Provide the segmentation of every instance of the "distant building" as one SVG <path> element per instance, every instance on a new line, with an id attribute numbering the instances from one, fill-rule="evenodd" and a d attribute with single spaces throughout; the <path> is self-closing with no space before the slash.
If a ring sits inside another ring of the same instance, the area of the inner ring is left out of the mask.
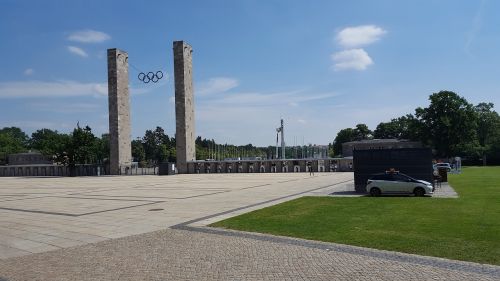
<path id="1" fill-rule="evenodd" d="M 8 157 L 8 162 L 7 160 L 8 165 L 30 165 L 49 164 L 53 164 L 53 160 L 52 162 L 48 157 L 36 152 L 27 152 L 29 153 L 25 153 L 9 154 Z"/>
<path id="2" fill-rule="evenodd" d="M 418 142 L 401 139 L 373 139 L 371 140 L 367 140 L 347 142 L 342 144 L 342 153 L 343 157 L 353 157 L 353 150 L 381 149 L 409 148 L 422 148 L 422 143 Z"/>

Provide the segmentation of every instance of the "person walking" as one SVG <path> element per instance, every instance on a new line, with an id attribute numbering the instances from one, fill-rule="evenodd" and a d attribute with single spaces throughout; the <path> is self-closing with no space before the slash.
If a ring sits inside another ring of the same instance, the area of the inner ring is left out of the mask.
<path id="1" fill-rule="evenodd" d="M 314 176 L 314 172 L 312 168 L 311 162 L 309 162 L 307 163 L 310 174 L 310 176 Z"/>

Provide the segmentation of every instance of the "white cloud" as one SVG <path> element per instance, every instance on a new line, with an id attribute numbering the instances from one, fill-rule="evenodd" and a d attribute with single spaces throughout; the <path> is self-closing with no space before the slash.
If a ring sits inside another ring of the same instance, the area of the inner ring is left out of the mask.
<path id="1" fill-rule="evenodd" d="M 485 0 L 481 1 L 477 10 L 473 18 L 472 25 L 470 29 L 466 34 L 464 50 L 470 56 L 472 55 L 471 51 L 471 47 L 477 35 L 481 30 L 483 23 L 483 16 L 482 16 L 484 9 L 485 4 Z"/>
<path id="2" fill-rule="evenodd" d="M 347 27 L 338 32 L 336 38 L 338 42 L 342 47 L 347 48 L 351 48 L 369 45 L 379 40 L 387 31 L 377 26 L 373 25 L 362 25 L 364 26 Z"/>
<path id="3" fill-rule="evenodd" d="M 225 92 L 238 86 L 239 84 L 238 80 L 232 78 L 224 77 L 214 77 L 216 78 L 212 78 L 205 82 L 200 83 L 199 88 L 200 89 L 196 91 L 196 95 L 207 95 L 220 93 Z"/>
<path id="4" fill-rule="evenodd" d="M 275 139 L 276 133 L 275 129 L 279 126 L 280 118 L 284 118 L 287 133 L 286 137 L 288 142 L 292 143 L 293 136 L 302 136 L 302 134 L 311 136 L 319 132 L 324 132 L 324 128 L 318 128 L 329 116 L 330 112 L 326 106 L 331 102 L 328 100 L 340 95 L 336 93 L 316 93 L 304 90 L 296 90 L 280 92 L 238 92 L 224 93 L 207 98 L 203 97 L 196 100 L 196 119 L 197 129 L 209 133 L 208 137 L 216 137 L 218 142 L 225 142 L 243 144 L 251 143 L 255 145 L 267 145 Z"/>
<path id="5" fill-rule="evenodd" d="M 94 83 L 93 86 L 93 90 L 99 95 L 103 96 L 107 96 L 108 94 L 108 85 L 104 83 Z"/>
<path id="6" fill-rule="evenodd" d="M 99 104 L 89 103 L 85 103 L 53 102 L 35 102 L 28 105 L 34 110 L 41 111 L 53 112 L 64 113 L 83 113 L 96 112 L 102 106 Z"/>
<path id="7" fill-rule="evenodd" d="M 33 81 L 18 81 L 14 82 L 0 82 L 0 98 L 18 98 L 41 97 L 60 97 L 83 96 L 87 95 L 96 96 L 100 96 L 107 95 L 107 84 L 101 83 L 83 83 L 72 81 L 57 81 L 53 82 Z"/>
<path id="8" fill-rule="evenodd" d="M 331 58 L 334 62 L 334 69 L 338 71 L 343 70 L 365 70 L 369 65 L 373 64 L 373 61 L 364 49 L 351 49 L 350 50 L 346 50 L 335 53 L 331 55 Z"/>
<path id="9" fill-rule="evenodd" d="M 197 130 L 206 132 L 210 135 L 203 135 L 209 138 L 215 138 L 217 142 L 227 143 L 246 144 L 251 143 L 255 145 L 267 146 L 273 144 L 276 138 L 276 129 L 280 124 L 280 118 L 283 118 L 285 123 L 285 137 L 287 145 L 292 145 L 294 142 L 294 137 L 305 136 L 306 142 L 312 139 L 324 139 L 320 142 L 328 143 L 327 138 L 317 137 L 329 131 L 324 121 L 331 118 L 330 111 L 326 110 L 318 110 L 318 107 L 313 105 L 301 107 L 300 109 L 288 107 L 286 103 L 282 105 L 268 106 L 247 106 L 243 104 L 222 107 L 215 104 L 205 103 L 198 106 L 195 114 Z"/>
<path id="10" fill-rule="evenodd" d="M 337 96 L 339 95 L 335 93 L 322 93 L 312 94 L 301 91 L 290 91 L 288 92 L 264 93 L 257 92 L 241 93 L 233 93 L 229 95 L 222 95 L 215 99 L 210 99 L 211 104 L 222 106 L 238 106 L 240 105 L 252 107 L 272 107 L 278 105 L 285 105 L 293 107 L 299 106 L 305 102 L 326 99 Z"/>
<path id="11" fill-rule="evenodd" d="M 67 48 L 69 52 L 82 57 L 88 57 L 88 54 L 82 49 L 78 47 L 74 46 L 67 46 Z"/>
<path id="12" fill-rule="evenodd" d="M 59 127 L 57 126 L 61 124 L 57 124 L 53 122 L 42 121 L 26 120 L 21 121 L 17 120 L 14 120 L 10 121 L 4 121 L 0 122 L 0 127 L 9 126 L 14 126 L 24 128 L 38 129 L 45 128 L 54 128 Z"/>
<path id="13" fill-rule="evenodd" d="M 335 93 L 321 93 L 313 94 L 302 91 L 291 91 L 287 92 L 265 93 L 258 92 L 242 93 L 233 93 L 219 96 L 214 99 L 200 99 L 200 103 L 203 105 L 207 105 L 224 108 L 234 108 L 240 106 L 250 108 L 264 108 L 266 107 L 273 108 L 277 106 L 281 106 L 290 108 L 292 107 L 298 107 L 307 102 L 328 99 L 339 95 Z M 297 110 L 296 108 L 290 110 Z"/>
<path id="14" fill-rule="evenodd" d="M 330 109 L 333 109 L 344 108 L 348 105 L 344 104 L 335 104 L 337 105 L 330 106 Z"/>
<path id="15" fill-rule="evenodd" d="M 0 82 L 0 98 L 19 98 L 42 97 L 65 97 L 82 96 L 107 97 L 108 93 L 108 87 L 107 83 L 83 83 L 75 81 L 68 81 L 64 80 L 48 82 L 44 81 L 37 81 L 34 80 L 30 81 Z M 156 87 L 144 88 L 129 87 L 130 96 L 134 96 L 148 93 L 162 86 L 157 84 Z"/>
<path id="16" fill-rule="evenodd" d="M 30 68 L 27 69 L 23 71 L 24 75 L 29 76 L 33 74 L 34 74 L 34 69 Z"/>
<path id="17" fill-rule="evenodd" d="M 69 35 L 67 38 L 70 41 L 78 42 L 83 43 L 100 43 L 108 40 L 111 39 L 111 36 L 103 32 L 87 29 L 88 30 L 83 30 L 75 32 Z"/>
<path id="18" fill-rule="evenodd" d="M 136 96 L 146 94 L 155 91 L 155 90 L 163 88 L 168 85 L 168 84 L 167 80 L 161 80 L 160 82 L 156 83 L 150 83 L 147 85 L 141 84 L 142 82 L 137 85 L 133 87 L 131 86 L 129 87 L 130 95 L 132 96 Z M 107 84 L 105 89 L 106 93 L 105 95 L 107 95 Z M 166 73 L 164 77 L 167 75 Z"/>
<path id="19" fill-rule="evenodd" d="M 150 92 L 151 90 L 152 89 L 140 88 L 129 88 L 130 92 L 131 97 L 132 96 L 136 96 L 145 94 Z M 107 93 L 107 88 L 106 91 Z"/>

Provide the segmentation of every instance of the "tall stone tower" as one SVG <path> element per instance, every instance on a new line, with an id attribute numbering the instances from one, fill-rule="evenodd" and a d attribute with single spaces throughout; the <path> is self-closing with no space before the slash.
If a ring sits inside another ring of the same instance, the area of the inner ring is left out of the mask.
<path id="1" fill-rule="evenodd" d="M 110 174 L 115 175 L 126 173 L 131 164 L 131 140 L 130 117 L 129 92 L 128 81 L 128 53 L 115 48 L 107 50 L 108 72 L 108 96 L 109 118 L 110 150 Z"/>
<path id="2" fill-rule="evenodd" d="M 178 173 L 187 173 L 187 162 L 196 160 L 195 147 L 194 99 L 193 91 L 192 70 L 192 47 L 183 41 L 173 41 L 174 65 L 175 93 L 176 128 L 176 147 L 177 165 Z"/>

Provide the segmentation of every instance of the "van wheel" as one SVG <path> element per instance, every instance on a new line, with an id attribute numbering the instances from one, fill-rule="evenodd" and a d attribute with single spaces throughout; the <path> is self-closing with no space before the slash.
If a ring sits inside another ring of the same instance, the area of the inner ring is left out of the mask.
<path id="1" fill-rule="evenodd" d="M 373 197 L 379 197 L 381 194 L 381 190 L 379 189 L 380 188 L 374 187 L 370 189 L 370 195 Z"/>
<path id="2" fill-rule="evenodd" d="M 425 195 L 425 190 L 423 188 L 419 187 L 418 187 L 414 189 L 414 195 L 418 197 L 421 197 Z"/>

